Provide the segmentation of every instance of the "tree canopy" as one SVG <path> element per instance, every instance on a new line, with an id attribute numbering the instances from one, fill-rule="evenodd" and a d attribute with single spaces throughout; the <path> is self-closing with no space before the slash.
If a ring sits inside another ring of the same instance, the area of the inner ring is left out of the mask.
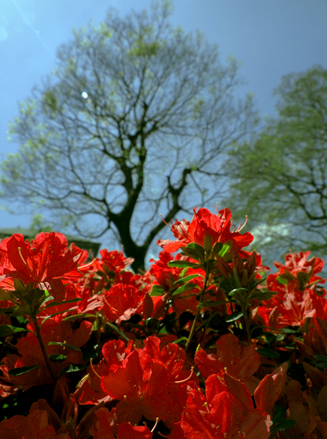
<path id="1" fill-rule="evenodd" d="M 277 105 L 278 116 L 266 121 L 265 126 L 252 142 L 240 143 L 231 151 L 228 166 L 229 171 L 234 177 L 230 195 L 230 204 L 239 215 L 249 214 L 249 224 L 254 227 L 255 235 L 260 238 L 253 244 L 266 248 L 265 253 L 269 253 L 272 259 L 288 251 L 291 246 L 292 251 L 306 249 L 313 251 L 315 255 L 325 256 L 327 238 L 327 69 L 317 66 L 303 73 L 290 74 L 283 77 L 280 86 L 275 90 L 279 98 Z"/>
<path id="2" fill-rule="evenodd" d="M 59 48 L 56 70 L 35 87 L 31 97 L 20 103 L 19 114 L 10 126 L 11 139 L 20 144 L 19 152 L 8 156 L 1 166 L 3 194 L 10 202 L 14 200 L 30 206 L 40 212 L 51 212 L 52 219 L 70 225 L 82 236 L 97 238 L 107 232 L 122 244 L 127 255 L 143 262 L 151 243 L 165 225 L 160 216 L 168 223 L 182 210 L 189 212 L 197 203 L 206 204 L 216 202 L 225 187 L 225 173 L 222 165 L 227 149 L 233 142 L 240 141 L 252 129 L 255 115 L 251 96 L 240 97 L 239 88 L 242 82 L 238 77 L 238 65 L 232 58 L 223 65 L 219 59 L 217 47 L 208 43 L 200 33 L 187 34 L 169 24 L 170 4 L 163 2 L 153 7 L 151 12 L 132 13 L 122 18 L 112 10 L 100 25 L 75 30 L 73 40 Z"/>

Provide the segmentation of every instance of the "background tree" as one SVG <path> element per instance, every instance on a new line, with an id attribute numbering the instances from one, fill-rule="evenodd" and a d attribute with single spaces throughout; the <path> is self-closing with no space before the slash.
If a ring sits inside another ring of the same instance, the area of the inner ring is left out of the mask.
<path id="1" fill-rule="evenodd" d="M 58 65 L 54 73 L 34 89 L 33 96 L 20 104 L 20 113 L 9 128 L 13 139 L 21 144 L 19 152 L 9 156 L 2 164 L 2 178 L 3 192 L 9 201 L 14 200 L 29 204 L 40 211 L 51 212 L 51 220 L 60 218 L 83 236 L 95 239 L 108 231 L 122 244 L 127 255 L 137 258 L 133 268 L 141 268 L 151 242 L 165 225 L 160 217 L 160 212 L 168 224 L 180 210 L 190 211 L 197 203 L 204 205 L 212 200 L 216 202 L 224 187 L 222 163 L 226 150 L 231 143 L 242 139 L 253 125 L 254 113 L 251 97 L 236 99 L 234 95 L 240 82 L 237 76 L 238 64 L 231 58 L 225 66 L 219 62 L 217 47 L 209 44 L 200 34 L 186 35 L 180 28 L 174 29 L 169 24 L 169 3 L 163 2 L 153 8 L 151 12 L 133 13 L 121 19 L 115 12 L 109 12 L 106 20 L 97 27 L 91 26 L 75 31 L 71 42 L 60 47 L 58 54 Z M 213 175 L 220 182 L 213 186 Z"/>
<path id="2" fill-rule="evenodd" d="M 50 232 L 53 230 L 53 226 L 45 221 L 43 215 L 39 214 L 34 214 L 31 220 L 31 221 L 29 229 L 30 229 L 31 234 L 35 236 L 40 233 L 45 232 Z M 63 229 L 62 231 L 61 229 L 61 233 L 64 233 Z"/>
<path id="3" fill-rule="evenodd" d="M 228 169 L 233 178 L 231 188 L 229 205 L 240 215 L 248 214 L 250 223 L 257 238 L 253 245 L 264 251 L 270 260 L 280 256 L 291 248 L 293 251 L 310 250 L 316 255 L 326 256 L 327 231 L 327 71 L 319 66 L 298 74 L 290 74 L 282 78 L 281 84 L 276 90 L 279 100 L 277 105 L 278 117 L 267 121 L 265 127 L 252 142 L 239 144 L 231 151 Z"/>

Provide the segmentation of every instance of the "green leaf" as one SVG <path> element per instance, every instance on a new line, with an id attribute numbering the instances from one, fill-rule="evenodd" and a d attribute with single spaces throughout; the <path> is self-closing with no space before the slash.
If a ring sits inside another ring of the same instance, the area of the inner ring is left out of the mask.
<path id="1" fill-rule="evenodd" d="M 204 279 L 204 276 L 203 276 L 199 274 L 191 274 L 193 275 L 189 275 L 178 279 L 174 282 L 174 286 L 175 285 L 182 282 L 184 283 L 195 278 L 200 277 L 203 279 Z"/>
<path id="2" fill-rule="evenodd" d="M 127 336 L 123 331 L 114 324 L 108 321 L 106 323 L 106 327 L 110 328 L 111 330 L 121 337 L 124 341 L 129 342 L 129 338 Z"/>
<path id="3" fill-rule="evenodd" d="M 53 362 L 62 362 L 66 360 L 67 358 L 67 356 L 62 354 L 51 354 L 50 356 L 49 354 L 49 359 Z"/>
<path id="4" fill-rule="evenodd" d="M 49 304 L 43 307 L 40 311 L 42 311 L 53 306 L 62 305 L 70 303 L 78 302 L 82 301 L 82 298 L 73 298 L 75 299 L 70 299 L 65 301 L 59 302 L 52 302 Z M 66 312 L 68 311 L 64 311 L 62 312 Z"/>
<path id="5" fill-rule="evenodd" d="M 248 291 L 244 288 L 236 288 L 229 292 L 228 295 L 233 301 L 241 306 L 245 303 Z"/>
<path id="6" fill-rule="evenodd" d="M 62 342 L 58 342 L 50 341 L 47 345 L 47 346 L 54 345 L 63 347 L 67 348 L 66 347 L 73 350 L 77 351 L 81 351 L 81 349 L 72 345 Z"/>
<path id="7" fill-rule="evenodd" d="M 21 367 L 13 369 L 7 373 L 11 376 L 18 376 L 23 375 L 35 369 L 37 369 L 41 367 L 41 365 L 33 365 L 35 366 L 31 366 Z"/>
<path id="8" fill-rule="evenodd" d="M 59 373 L 59 376 L 65 373 L 69 373 L 81 371 L 86 369 L 87 367 L 87 365 L 85 364 L 70 364 L 70 365 Z"/>
<path id="9" fill-rule="evenodd" d="M 304 288 L 307 284 L 309 281 L 312 274 L 313 273 L 310 273 L 298 272 L 297 275 L 298 280 L 300 284 L 301 288 Z"/>
<path id="10" fill-rule="evenodd" d="M 15 307 L 15 309 L 11 314 L 11 315 L 16 317 L 17 316 L 22 316 L 31 315 L 31 308 L 29 304 L 25 304 L 20 306 Z"/>
<path id="11" fill-rule="evenodd" d="M 66 310 L 65 310 L 54 313 L 45 317 L 42 321 L 39 326 L 40 326 L 41 329 L 42 326 L 47 320 L 56 315 L 62 314 L 66 312 L 70 311 L 70 309 Z"/>
<path id="12" fill-rule="evenodd" d="M 16 292 L 18 297 L 21 296 L 23 296 L 25 293 L 25 285 L 20 279 L 14 278 L 14 284 Z"/>
<path id="13" fill-rule="evenodd" d="M 223 248 L 223 244 L 220 242 L 216 242 L 214 246 L 212 251 L 213 255 L 218 255 Z"/>
<path id="14" fill-rule="evenodd" d="M 23 328 L 17 327 L 19 328 L 9 325 L 0 325 L 0 337 L 6 337 L 12 335 L 16 333 L 22 332 L 26 332 L 27 330 Z"/>
<path id="15" fill-rule="evenodd" d="M 158 327 L 157 326 L 158 322 L 159 321 L 155 318 L 150 317 L 145 320 L 145 325 L 150 328 Z"/>
<path id="16" fill-rule="evenodd" d="M 83 312 L 83 313 L 76 314 L 69 316 L 66 317 L 61 320 L 65 321 L 81 319 L 94 318 L 95 316 L 95 314 L 87 313 Z"/>
<path id="17" fill-rule="evenodd" d="M 0 289 L 0 300 L 6 300 L 16 303 L 14 298 L 9 291 L 3 290 L 4 289 Z"/>
<path id="18" fill-rule="evenodd" d="M 203 246 L 200 245 L 196 243 L 191 243 L 184 247 L 182 249 L 183 253 L 192 258 L 200 261 L 201 262 L 205 260 L 205 254 Z"/>
<path id="19" fill-rule="evenodd" d="M 276 424 L 283 421 L 286 415 L 286 408 L 285 408 L 282 406 L 275 405 L 272 419 L 272 423 L 275 424 Z"/>
<path id="20" fill-rule="evenodd" d="M 183 285 L 175 291 L 172 295 L 172 296 L 176 296 L 182 293 L 182 292 L 190 290 L 196 288 L 200 290 L 202 289 L 197 285 L 192 282 L 190 282 Z"/>
<path id="21" fill-rule="evenodd" d="M 42 304 L 44 304 L 51 301 L 52 300 L 54 300 L 54 297 L 49 295 L 47 296 L 46 297 Z M 44 291 L 47 292 L 47 290 Z M 44 307 L 43 309 L 45 309 Z"/>
<path id="22" fill-rule="evenodd" d="M 228 323 L 234 322 L 235 321 L 242 317 L 244 313 L 243 312 L 242 310 L 241 312 L 237 312 L 230 315 L 228 317 L 225 321 Z"/>
<path id="23" fill-rule="evenodd" d="M 327 368 L 327 362 L 323 363 L 319 363 L 315 366 L 322 371 Z"/>
<path id="24" fill-rule="evenodd" d="M 197 308 L 201 308 L 212 307 L 224 304 L 231 303 L 232 303 L 231 301 L 227 301 L 221 300 L 222 301 L 218 301 L 210 302 L 211 301 L 206 302 L 202 302 L 197 305 Z"/>
<path id="25" fill-rule="evenodd" d="M 282 328 L 277 330 L 280 331 L 278 332 L 285 333 L 294 334 L 298 333 L 298 331 L 294 329 L 288 328 Z"/>
<path id="26" fill-rule="evenodd" d="M 241 290 L 241 285 L 239 277 L 237 270 L 233 267 L 233 274 L 234 280 L 237 286 L 237 289 L 240 290 Z M 243 289 L 244 291 L 244 288 Z"/>
<path id="27" fill-rule="evenodd" d="M 159 330 L 159 334 L 168 335 L 169 333 L 166 328 L 166 326 L 164 326 Z"/>
<path id="28" fill-rule="evenodd" d="M 181 342 L 185 342 L 183 341 L 187 342 L 188 340 L 188 338 L 184 336 L 185 337 L 182 337 L 172 342 L 173 343 L 177 344 Z"/>
<path id="29" fill-rule="evenodd" d="M 231 243 L 224 243 L 220 251 L 219 252 L 219 256 L 222 257 L 223 257 L 227 254 L 231 247 Z"/>
<path id="30" fill-rule="evenodd" d="M 278 294 L 278 292 L 270 291 L 262 291 L 258 290 L 251 293 L 250 298 L 250 299 L 261 300 L 259 301 L 266 300 L 267 300 L 274 296 Z"/>
<path id="31" fill-rule="evenodd" d="M 276 279 L 279 284 L 283 285 L 287 285 L 288 284 L 288 280 L 290 280 L 281 276 L 278 276 L 277 279 Z"/>
<path id="32" fill-rule="evenodd" d="M 160 285 L 155 285 L 157 284 L 153 285 L 151 291 L 150 296 L 153 297 L 160 296 L 164 294 L 164 288 Z"/>
<path id="33" fill-rule="evenodd" d="M 275 335 L 271 332 L 263 332 L 262 334 L 269 345 L 270 345 L 275 342 L 277 338 L 276 335 Z"/>
<path id="34" fill-rule="evenodd" d="M 26 292 L 26 293 L 24 296 L 24 300 L 32 306 L 32 309 L 34 309 L 34 305 L 41 299 L 43 298 L 43 301 L 46 297 L 44 291 L 38 288 L 33 288 Z"/>
<path id="35" fill-rule="evenodd" d="M 10 306 L 12 307 L 4 308 L 0 308 L 0 314 L 3 314 L 8 315 L 15 311 L 17 307 L 18 306 Z"/>
<path id="36" fill-rule="evenodd" d="M 315 355 L 314 358 L 318 361 L 327 362 L 327 356 L 321 355 Z"/>
<path id="37" fill-rule="evenodd" d="M 207 254 L 207 255 L 211 253 L 212 247 L 212 240 L 210 235 L 208 234 L 207 234 L 204 239 L 203 245 L 204 249 Z"/>
<path id="38" fill-rule="evenodd" d="M 199 268 L 199 264 L 194 263 L 187 261 L 181 260 L 177 260 L 179 261 L 170 261 L 168 264 L 169 267 L 176 267 L 181 268 L 188 267 L 195 268 Z"/>
<path id="39" fill-rule="evenodd" d="M 256 351 L 262 356 L 268 358 L 279 358 L 280 356 L 281 355 L 277 352 L 273 350 L 266 348 L 261 348 Z"/>
<path id="40" fill-rule="evenodd" d="M 295 420 L 289 419 L 291 420 L 285 420 L 279 423 L 274 427 L 271 427 L 273 428 L 269 431 L 272 433 L 279 431 L 286 430 L 294 427 L 296 423 Z"/>
<path id="41" fill-rule="evenodd" d="M 228 293 L 228 295 L 233 297 L 234 296 L 239 293 L 246 293 L 248 291 L 247 288 L 240 287 L 240 288 L 233 289 L 233 290 Z"/>

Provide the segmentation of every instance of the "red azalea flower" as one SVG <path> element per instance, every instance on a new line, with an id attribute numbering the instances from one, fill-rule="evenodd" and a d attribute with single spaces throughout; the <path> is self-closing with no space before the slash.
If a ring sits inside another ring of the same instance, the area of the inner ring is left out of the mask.
<path id="1" fill-rule="evenodd" d="M 206 397 L 203 396 L 200 390 L 194 390 L 189 393 L 189 397 L 187 401 L 187 406 L 182 416 L 181 426 L 186 438 L 187 439 L 197 439 L 201 438 L 212 439 L 268 439 L 270 434 L 270 416 L 260 407 L 255 409 L 250 394 L 244 385 L 239 381 L 225 373 L 222 378 L 216 375 L 210 375 L 206 381 Z"/>
<path id="2" fill-rule="evenodd" d="M 32 409 L 26 417 L 22 415 L 16 415 L 9 419 L 3 420 L 0 424 L 0 437 L 4 439 L 44 439 L 70 439 L 69 433 L 59 433 L 57 434 L 54 427 L 48 423 L 48 414 L 46 410 L 42 410 Z"/>
<path id="3" fill-rule="evenodd" d="M 152 433 L 147 426 L 133 426 L 129 423 L 123 423 L 117 426 L 117 439 L 151 439 L 152 437 Z"/>
<path id="4" fill-rule="evenodd" d="M 316 283 L 324 284 L 326 280 L 316 274 L 320 273 L 324 266 L 324 262 L 322 259 L 314 257 L 308 260 L 310 252 L 291 253 L 285 256 L 285 263 L 284 265 L 278 262 L 274 262 L 274 265 L 279 269 L 278 272 L 268 277 L 268 281 L 273 282 L 273 278 L 278 283 L 282 279 L 287 286 L 298 289 L 302 291 L 309 286 L 316 294 Z M 326 290 L 321 288 L 319 292 L 320 296 L 326 296 Z"/>
<path id="5" fill-rule="evenodd" d="M 286 384 L 288 364 L 283 362 L 279 367 L 275 369 L 272 373 L 267 375 L 263 378 L 254 392 L 254 396 L 256 407 L 261 409 L 267 413 L 271 413 L 274 407 L 276 401 L 277 401 L 283 396 L 283 392 Z"/>
<path id="6" fill-rule="evenodd" d="M 103 358 L 99 363 L 88 367 L 87 370 L 87 374 L 88 378 L 83 380 L 81 384 L 76 391 L 75 394 L 80 404 L 98 404 L 102 402 L 107 402 L 113 399 L 101 388 L 101 376 L 107 374 L 112 364 L 115 367 L 122 365 L 124 359 L 130 352 L 132 348 L 132 344 L 131 343 L 126 347 L 125 343 L 121 340 L 113 340 L 104 344 L 101 351 Z"/>
<path id="7" fill-rule="evenodd" d="M 180 416 L 187 397 L 187 386 L 193 376 L 193 372 L 183 370 L 185 359 L 185 354 L 183 350 L 174 344 L 169 344 L 160 351 L 160 340 L 154 336 L 146 340 L 144 349 L 137 349 L 128 354 L 121 364 L 112 364 L 103 375 L 101 381 L 101 388 L 112 398 L 120 400 L 116 407 L 117 411 L 117 418 L 120 423 L 129 421 L 133 424 L 137 424 L 143 416 L 147 419 L 155 421 L 157 417 L 163 421 L 168 428 L 173 428 L 174 424 L 180 420 Z"/>
<path id="8" fill-rule="evenodd" d="M 176 344 L 172 343 L 167 343 L 161 350 L 162 340 L 155 336 L 151 336 L 144 340 L 145 348 L 144 346 L 143 352 L 148 353 L 151 359 L 161 364 L 165 367 L 168 377 L 169 383 L 173 384 L 177 381 L 181 381 L 185 382 L 188 380 L 196 380 L 194 373 L 190 375 L 190 371 L 185 369 L 186 356 L 185 351 Z"/>
<path id="9" fill-rule="evenodd" d="M 24 239 L 23 235 L 19 234 L 15 234 L 11 237 L 2 240 L 0 244 L 0 262 L 1 260 L 0 274 L 7 277 L 20 279 L 26 284 L 31 283 L 39 285 L 42 289 L 51 287 L 55 290 L 61 289 L 59 296 L 55 298 L 61 300 L 64 293 L 62 283 L 60 279 L 67 273 L 74 270 L 87 259 L 87 251 L 80 249 L 73 244 L 68 247 L 67 239 L 60 233 L 51 232 L 38 234 L 35 239 L 30 242 Z"/>
<path id="10" fill-rule="evenodd" d="M 132 258 L 126 258 L 121 251 L 109 251 L 103 248 L 100 252 L 101 258 L 94 258 L 92 262 L 83 266 L 79 267 L 79 272 L 84 274 L 85 276 L 84 286 L 94 293 L 98 292 L 114 283 L 122 282 L 118 279 L 122 271 L 135 260 Z M 132 272 L 130 276 L 134 276 Z"/>
<path id="11" fill-rule="evenodd" d="M 107 374 L 102 377 L 101 384 L 103 390 L 113 398 L 121 401 L 117 406 L 117 414 L 120 423 L 121 422 L 130 420 L 133 424 L 137 424 L 143 415 L 150 420 L 154 420 L 158 417 L 161 419 L 169 415 L 173 402 L 166 389 L 168 382 L 167 374 L 165 368 L 161 364 L 155 363 L 150 359 L 149 355 L 145 354 L 140 350 L 134 350 L 125 359 L 122 366 L 118 366 L 109 370 Z"/>
<path id="12" fill-rule="evenodd" d="M 278 294 L 267 300 L 264 305 L 258 308 L 256 317 L 261 316 L 267 326 L 280 328 L 286 326 L 299 326 L 303 324 L 305 319 L 310 317 L 325 318 L 327 311 L 327 299 L 320 296 L 326 290 L 321 290 L 318 296 L 316 289 L 316 282 L 326 282 L 321 277 L 315 276 L 323 269 L 324 262 L 318 258 L 307 259 L 310 252 L 302 252 L 298 253 L 291 253 L 285 256 L 286 261 L 285 266 L 277 262 L 273 263 L 280 270 L 276 273 L 270 274 L 267 279 L 268 290 L 277 292 Z"/>
<path id="13" fill-rule="evenodd" d="M 240 234 L 241 226 L 237 230 L 230 231 L 232 224 L 231 220 L 232 216 L 231 210 L 227 208 L 220 210 L 217 214 L 213 214 L 207 209 L 201 207 L 197 213 L 194 207 L 194 215 L 190 223 L 186 220 L 178 221 L 171 225 L 171 229 L 177 239 L 176 241 L 166 240 L 159 240 L 158 243 L 165 251 L 174 252 L 180 248 L 186 246 L 190 243 L 196 243 L 203 246 L 205 235 L 211 236 L 212 245 L 218 242 L 225 243 L 232 240 L 232 250 L 237 252 L 241 255 L 247 256 L 247 254 L 240 249 L 252 243 L 253 237 L 250 233 Z"/>
<path id="14" fill-rule="evenodd" d="M 83 312 L 87 309 L 91 311 L 92 307 L 103 308 L 103 296 L 101 293 L 105 290 L 109 291 L 111 287 L 117 284 L 135 287 L 139 292 L 143 291 L 144 295 L 148 291 L 149 287 L 150 281 L 146 276 L 143 276 L 124 269 L 133 262 L 133 258 L 125 258 L 122 252 L 114 251 L 101 250 L 100 253 L 103 259 L 95 258 L 91 263 L 78 267 L 78 271 L 69 273 L 69 280 L 79 284 L 80 294 L 83 300 L 79 307 L 79 312 Z M 72 275 L 75 275 L 76 279 L 72 279 Z M 84 275 L 81 279 L 81 273 Z M 67 279 L 67 274 L 64 278 Z"/>
<path id="15" fill-rule="evenodd" d="M 256 351 L 256 344 L 242 345 L 237 337 L 232 334 L 225 334 L 216 343 L 217 349 L 216 354 L 211 354 L 207 355 L 205 351 L 201 349 L 196 354 L 195 361 L 202 375 L 206 378 L 213 374 L 223 375 L 225 372 L 241 381 L 247 388 L 252 395 L 259 382 L 259 380 L 253 376 L 257 371 L 261 363 L 260 355 Z"/>
<path id="16" fill-rule="evenodd" d="M 273 277 L 269 277 L 275 275 L 270 275 L 268 278 L 268 289 L 279 293 L 266 301 L 266 305 L 260 307 L 257 311 L 257 315 L 262 315 L 267 325 L 268 326 L 281 328 L 287 326 L 299 326 L 303 324 L 305 319 L 311 317 L 315 317 L 325 319 L 327 311 L 327 298 L 317 296 L 309 287 L 303 291 L 294 288 L 294 283 L 286 285 L 282 285 Z"/>
<path id="17" fill-rule="evenodd" d="M 307 252 L 292 253 L 285 255 L 285 264 L 280 263 L 278 262 L 274 262 L 274 265 L 278 268 L 281 273 L 287 270 L 293 274 L 300 273 L 298 272 L 310 273 L 314 275 L 322 271 L 324 266 L 324 262 L 322 259 L 314 257 L 308 260 L 308 257 L 311 251 L 305 251 Z M 320 277 L 318 277 L 315 280 L 319 279 L 322 283 L 326 281 Z"/>
<path id="18" fill-rule="evenodd" d="M 134 262 L 134 258 L 126 258 L 123 254 L 122 252 L 116 251 L 110 251 L 110 252 L 106 249 L 104 249 L 100 251 L 100 256 L 101 254 L 102 261 L 101 261 L 103 266 L 106 271 L 112 271 L 116 273 L 119 272 Z"/>
<path id="19" fill-rule="evenodd" d="M 122 320 L 129 320 L 131 316 L 141 309 L 145 295 L 145 292 L 131 285 L 127 285 L 120 283 L 111 287 L 109 291 L 104 291 L 102 295 L 103 299 L 103 309 L 104 313 L 109 320 L 120 322 Z"/>
<path id="20" fill-rule="evenodd" d="M 96 424 L 90 428 L 90 433 L 94 439 L 116 439 L 152 439 L 152 434 L 147 426 L 133 426 L 129 423 L 126 422 L 118 425 L 116 423 L 115 415 L 109 412 L 108 408 L 102 407 L 95 412 L 97 419 Z"/>
<path id="21" fill-rule="evenodd" d="M 252 311 L 251 320 L 256 324 L 272 328 L 279 328 L 280 326 L 278 322 L 279 311 L 278 310 L 276 306 L 274 307 L 269 306 L 265 305 L 262 305 Z"/>
<path id="22" fill-rule="evenodd" d="M 275 304 L 280 314 L 278 318 L 278 321 L 281 326 L 298 326 L 302 325 L 305 319 L 311 317 L 326 318 L 327 310 L 327 299 L 317 296 L 309 289 L 303 293 L 296 291 L 291 294 L 287 294 L 281 303 Z M 278 301 L 279 297 L 275 296 L 274 298 L 276 303 Z"/>

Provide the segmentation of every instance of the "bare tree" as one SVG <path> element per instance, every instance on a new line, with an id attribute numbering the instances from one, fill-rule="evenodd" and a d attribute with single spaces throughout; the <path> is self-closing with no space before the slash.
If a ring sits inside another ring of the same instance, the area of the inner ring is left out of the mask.
<path id="1" fill-rule="evenodd" d="M 7 199 L 31 203 L 39 209 L 59 214 L 81 235 L 96 238 L 108 231 L 122 244 L 127 255 L 135 258 L 134 269 L 142 268 L 148 248 L 165 224 L 160 217 L 160 212 L 168 224 L 180 210 L 187 210 L 199 203 L 204 205 L 221 193 L 224 187 L 222 163 L 226 150 L 231 143 L 241 140 L 250 130 L 255 116 L 251 97 L 235 98 L 235 92 L 241 83 L 237 76 L 238 65 L 233 59 L 223 65 L 219 62 L 217 47 L 209 44 L 199 33 L 186 35 L 182 30 L 172 28 L 169 22 L 170 5 L 164 2 L 152 8 L 152 12 L 132 13 L 122 19 L 112 10 L 98 27 L 91 26 L 75 31 L 73 40 L 58 50 L 58 65 L 54 73 L 34 89 L 33 97 L 20 104 L 20 113 L 10 127 L 13 139 L 21 143 L 19 153 L 8 157 L 2 164 L 2 185 Z M 213 177 L 220 178 L 219 185 L 214 184 Z"/>

